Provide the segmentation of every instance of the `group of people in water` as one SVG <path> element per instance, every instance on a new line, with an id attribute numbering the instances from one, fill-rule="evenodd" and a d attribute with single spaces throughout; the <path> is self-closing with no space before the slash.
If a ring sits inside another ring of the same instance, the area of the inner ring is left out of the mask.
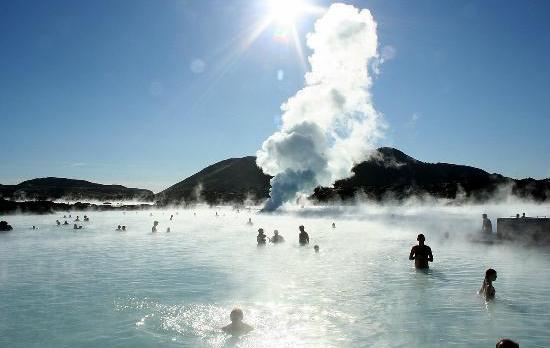
<path id="1" fill-rule="evenodd" d="M 81 229 L 84 227 L 83 226 L 76 223 L 77 222 L 82 222 L 80 221 L 88 222 L 90 221 L 89 217 L 86 215 L 84 215 L 82 220 L 81 221 L 79 216 L 76 216 L 75 221 L 74 219 L 73 229 Z M 62 225 L 65 226 L 70 225 L 68 221 L 66 220 L 64 220 L 64 223 L 62 223 L 58 220 L 56 220 L 56 224 L 58 227 Z M 67 219 L 67 217 L 65 214 L 62 219 Z M 69 220 L 71 218 L 73 217 L 70 215 L 68 215 Z M 35 227 L 36 226 L 33 226 L 33 230 Z"/>
<path id="2" fill-rule="evenodd" d="M 267 240 L 272 243 L 275 244 L 281 243 L 285 241 L 284 237 L 279 234 L 278 230 L 274 230 L 274 234 L 271 238 L 266 236 L 263 228 L 258 228 L 258 234 L 256 238 L 258 246 L 263 246 L 267 244 Z M 300 246 L 305 246 L 309 244 L 309 234 L 305 230 L 304 226 L 302 224 L 299 228 L 299 232 L 298 239 Z M 319 252 L 319 246 L 315 244 L 314 248 L 315 252 Z M 247 224 L 251 224 L 250 218 Z M 333 222 L 333 228 L 335 225 Z"/>
<path id="3" fill-rule="evenodd" d="M 420 269 L 429 269 L 429 263 L 434 261 L 433 253 L 430 247 L 425 244 L 426 238 L 422 233 L 417 236 L 417 244 L 412 247 L 409 255 L 409 259 L 414 261 L 415 268 Z M 225 332 L 234 335 L 243 335 L 253 330 L 253 327 L 243 322 L 244 314 L 240 308 L 236 308 L 231 311 L 230 316 L 231 323 L 221 329 Z M 486 270 L 483 282 L 479 292 L 486 300 L 494 299 L 496 291 L 492 283 L 497 279 L 497 271 L 491 268 Z M 259 228 L 257 238 L 256 238 L 258 246 L 264 246 L 269 242 L 275 244 L 283 243 L 286 239 L 275 229 L 272 237 L 267 237 L 263 228 Z M 300 246 L 308 246 L 310 241 L 309 235 L 305 230 L 305 226 L 301 225 L 299 227 L 298 241 Z M 519 348 L 518 344 L 508 339 L 502 339 L 496 343 L 496 348 Z M 486 233 L 491 233 L 492 229 L 491 222 L 484 213 L 482 231 Z M 156 233 L 158 229 L 159 221 L 154 221 L 152 229 L 152 233 Z M 0 227 L 4 230 L 11 227 L 5 221 L 1 221 Z M 58 220 L 56 220 L 57 226 L 65 225 L 69 225 L 69 221 L 65 220 L 63 224 Z M 116 231 L 126 231 L 126 226 L 118 225 Z M 75 223 L 73 229 L 82 229 L 82 226 Z M 315 244 L 314 248 L 315 252 L 319 252 L 319 246 Z M 89 221 L 89 217 L 84 214 L 83 221 Z M 79 215 L 73 222 L 81 222 Z M 247 222 L 248 225 L 253 225 L 251 218 Z M 170 215 L 170 221 L 173 221 L 174 215 Z M 334 221 L 331 228 L 336 228 Z M 165 232 L 170 232 L 169 226 Z M 66 220 L 67 216 L 62 216 Z M 37 229 L 34 225 L 32 229 Z M 72 218 L 70 214 L 68 218 Z"/>

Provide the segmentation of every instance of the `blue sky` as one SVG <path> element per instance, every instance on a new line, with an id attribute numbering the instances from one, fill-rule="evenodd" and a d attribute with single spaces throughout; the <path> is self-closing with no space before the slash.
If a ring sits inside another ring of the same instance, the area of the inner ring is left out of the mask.
<path id="1" fill-rule="evenodd" d="M 11 184 L 35 177 L 60 176 L 160 190 L 221 159 L 255 154 L 262 142 L 278 128 L 279 105 L 303 86 L 303 67 L 291 43 L 274 40 L 275 27 L 270 27 L 244 50 L 242 45 L 257 23 L 267 15 L 265 0 L 234 0 L 30 1 L 1 1 L 0 7 L 0 184 Z M 382 66 L 373 86 L 373 102 L 390 127 L 380 145 L 394 146 L 423 161 L 466 164 L 514 177 L 550 178 L 550 87 L 550 3 L 546 1 L 378 1 L 343 1 L 372 11 L 377 22 L 380 48 L 394 54 Z M 314 16 L 306 16 L 297 23 L 303 47 L 305 34 L 312 30 Z M 326 7 L 330 1 L 309 0 Z"/>

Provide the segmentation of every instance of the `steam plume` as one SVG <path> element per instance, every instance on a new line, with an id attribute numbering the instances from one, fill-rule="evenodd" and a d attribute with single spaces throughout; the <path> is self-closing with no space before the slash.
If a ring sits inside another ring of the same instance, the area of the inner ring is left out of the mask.
<path id="1" fill-rule="evenodd" d="M 311 71 L 305 74 L 305 86 L 280 107 L 283 112 L 281 129 L 268 138 L 257 153 L 257 163 L 265 173 L 272 175 L 270 197 L 263 210 L 272 211 L 301 194 L 311 193 L 314 188 L 320 185 L 327 186 L 331 185 L 337 180 L 350 176 L 353 165 L 366 159 L 375 142 L 381 135 L 383 127 L 380 118 L 372 104 L 369 90 L 372 84 L 368 66 L 378 58 L 377 45 L 376 23 L 369 10 L 359 10 L 352 6 L 338 3 L 332 5 L 321 19 L 315 23 L 314 32 L 307 35 L 307 45 L 313 52 L 309 59 Z"/>

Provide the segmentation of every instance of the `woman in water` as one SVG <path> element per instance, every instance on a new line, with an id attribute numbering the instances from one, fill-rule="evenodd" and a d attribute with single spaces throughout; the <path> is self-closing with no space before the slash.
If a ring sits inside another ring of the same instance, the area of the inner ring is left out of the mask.
<path id="1" fill-rule="evenodd" d="M 492 269 L 487 269 L 489 270 L 486 270 L 485 276 L 481 289 L 479 290 L 479 294 L 485 297 L 486 300 L 494 299 L 495 295 L 495 289 L 491 283 L 497 279 L 497 274 L 496 270 Z"/>

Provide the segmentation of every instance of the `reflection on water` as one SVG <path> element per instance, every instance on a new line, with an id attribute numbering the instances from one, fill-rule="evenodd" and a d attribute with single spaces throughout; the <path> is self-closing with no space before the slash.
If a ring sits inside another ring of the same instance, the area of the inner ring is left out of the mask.
<path id="1" fill-rule="evenodd" d="M 547 329 L 550 325 L 550 255 L 546 249 L 526 249 L 511 245 L 493 246 L 465 243 L 465 234 L 480 229 L 479 211 L 434 209 L 415 210 L 403 209 L 313 208 L 288 212 L 283 215 L 265 215 L 219 208 L 217 218 L 214 209 L 182 210 L 170 220 L 175 211 L 133 212 L 89 213 L 91 221 L 81 230 L 53 226 L 57 216 L 18 216 L 7 219 L 16 229 L 0 238 L 0 347 L 7 347 L 54 347 L 354 347 L 367 345 L 385 347 L 422 346 L 491 347 L 499 337 L 512 337 L 527 347 L 544 347 L 550 340 Z M 418 234 L 423 232 L 434 253 L 434 262 L 428 271 L 416 271 L 407 256 Z M 220 328 L 229 323 L 229 313 L 236 305 L 244 310 L 244 321 L 254 326 L 254 331 L 240 338 L 232 337 L 221 332 Z M 498 271 L 496 300 L 487 303 L 477 294 L 485 269 L 490 267 Z M 282 244 L 256 248 L 256 231 L 261 226 L 270 237 L 276 228 L 287 241 Z M 297 241 L 299 224 L 304 224 L 311 238 L 311 247 L 299 247 Z M 159 221 L 159 232 L 171 227 L 171 233 L 150 234 L 153 220 Z M 128 232 L 114 232 L 119 223 L 128 226 Z M 319 254 L 313 252 L 313 244 L 321 245 Z M 245 225 L 251 216 L 254 226 Z M 40 230 L 30 230 L 31 225 L 38 225 Z"/>

